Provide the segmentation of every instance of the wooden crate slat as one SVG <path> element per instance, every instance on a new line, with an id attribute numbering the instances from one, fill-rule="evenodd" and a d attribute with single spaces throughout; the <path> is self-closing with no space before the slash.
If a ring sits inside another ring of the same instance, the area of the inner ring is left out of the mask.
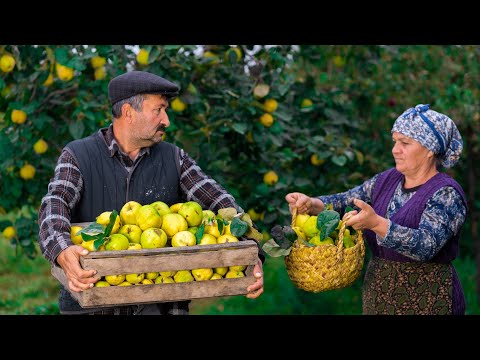
<path id="1" fill-rule="evenodd" d="M 145 256 L 132 256 L 113 258 L 91 258 L 83 257 L 81 260 L 82 267 L 87 270 L 96 269 L 99 276 L 133 273 L 140 273 L 160 271 L 188 270 L 200 268 L 209 268 L 239 265 L 249 265 L 256 264 L 258 257 L 258 248 L 255 244 L 255 246 L 237 249 L 218 249 L 214 251 L 185 252 L 179 248 L 178 252 Z"/>

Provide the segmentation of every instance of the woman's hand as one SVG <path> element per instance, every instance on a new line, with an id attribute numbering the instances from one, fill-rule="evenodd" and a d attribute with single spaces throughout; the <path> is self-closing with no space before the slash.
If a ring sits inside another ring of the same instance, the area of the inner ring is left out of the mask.
<path id="1" fill-rule="evenodd" d="M 289 205 L 289 210 L 293 215 L 293 209 L 297 207 L 297 213 L 300 214 L 307 213 L 305 214 L 315 215 L 319 213 L 324 210 L 324 205 L 322 201 L 317 198 L 313 198 L 306 195 L 298 192 L 288 193 L 285 198 Z"/>
<path id="2" fill-rule="evenodd" d="M 343 218 L 344 220 L 347 219 L 345 223 L 346 226 L 350 226 L 356 230 L 364 230 L 366 229 L 374 231 L 376 234 L 383 238 L 385 237 L 388 229 L 388 220 L 378 215 L 375 211 L 370 205 L 363 201 L 359 199 L 354 199 L 354 205 L 360 208 L 360 213 L 356 210 L 346 213 Z"/>

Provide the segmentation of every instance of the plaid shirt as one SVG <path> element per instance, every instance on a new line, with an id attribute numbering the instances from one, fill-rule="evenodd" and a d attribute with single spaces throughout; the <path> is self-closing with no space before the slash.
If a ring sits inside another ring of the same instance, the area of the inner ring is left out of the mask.
<path id="1" fill-rule="evenodd" d="M 70 239 L 70 224 L 71 212 L 79 202 L 83 192 L 83 179 L 76 160 L 67 150 L 63 149 L 56 166 L 54 176 L 48 186 L 48 191 L 42 200 L 39 213 L 39 244 L 43 255 L 50 263 L 54 264 L 59 253 L 74 243 Z M 215 212 L 222 208 L 234 206 L 240 213 L 244 210 L 236 203 L 234 198 L 219 184 L 205 173 L 187 153 L 180 149 L 180 187 L 187 201 L 196 201 L 205 209 L 209 209 Z M 110 127 L 101 130 L 111 155 L 117 157 L 126 169 L 130 171 L 136 163 L 146 156 L 150 156 L 150 148 L 142 148 L 135 159 L 131 160 L 126 154 L 121 151 L 113 135 L 113 128 L 111 124 Z"/>

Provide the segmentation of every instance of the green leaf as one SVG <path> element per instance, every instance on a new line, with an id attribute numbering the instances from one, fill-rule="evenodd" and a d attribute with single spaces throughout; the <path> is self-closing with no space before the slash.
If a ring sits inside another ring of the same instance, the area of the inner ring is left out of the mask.
<path id="1" fill-rule="evenodd" d="M 107 238 L 108 237 L 102 236 L 101 236 L 96 240 L 94 242 L 94 250 L 97 251 L 99 247 L 103 245 L 105 242 Z"/>
<path id="2" fill-rule="evenodd" d="M 345 209 L 345 213 L 352 211 L 356 210 L 355 209 L 349 206 L 348 205 Z"/>
<path id="3" fill-rule="evenodd" d="M 224 225 L 223 219 L 222 219 L 218 217 L 216 217 L 217 223 L 217 227 L 220 234 L 222 234 Z"/>
<path id="4" fill-rule="evenodd" d="M 335 230 L 338 225 L 340 218 L 339 213 L 333 210 L 325 210 L 317 216 L 317 229 L 319 229 L 319 234 L 321 242 L 334 230 Z"/>
<path id="5" fill-rule="evenodd" d="M 105 229 L 106 228 L 102 225 L 95 222 L 92 222 L 87 226 L 79 231 L 78 233 L 83 235 L 83 234 L 87 235 L 92 236 L 99 234 L 103 234 Z"/>
<path id="6" fill-rule="evenodd" d="M 68 55 L 68 51 L 64 48 L 57 48 L 54 53 L 56 62 L 57 62 L 65 67 L 69 60 Z"/>
<path id="7" fill-rule="evenodd" d="M 233 217 L 230 227 L 230 231 L 233 236 L 238 237 L 242 236 L 246 233 L 249 228 L 249 225 L 244 221 L 237 217 Z"/>
<path id="8" fill-rule="evenodd" d="M 233 130 L 234 130 L 238 133 L 243 135 L 244 134 L 247 132 L 247 128 L 246 124 L 242 123 L 239 123 L 235 122 L 232 126 Z"/>
<path id="9" fill-rule="evenodd" d="M 283 232 L 285 237 L 288 241 L 292 243 L 297 239 L 297 235 L 295 231 L 289 226 L 284 226 L 282 229 Z"/>
<path id="10" fill-rule="evenodd" d="M 338 156 L 335 155 L 331 157 L 332 162 L 339 166 L 344 166 L 346 164 L 347 160 L 346 156 L 342 155 Z"/>
<path id="11" fill-rule="evenodd" d="M 280 119 L 281 119 L 288 122 L 289 121 L 292 119 L 292 115 L 283 111 L 276 110 L 274 114 Z"/>
<path id="12" fill-rule="evenodd" d="M 307 186 L 311 184 L 311 180 L 310 179 L 300 178 L 300 177 L 295 179 L 294 183 L 296 187 L 300 187 Z"/>
<path id="13" fill-rule="evenodd" d="M 106 228 L 104 233 L 106 237 L 110 236 L 111 232 L 112 231 L 115 224 L 116 219 L 118 215 L 118 212 L 115 210 L 113 210 L 110 215 L 109 219 L 109 223 L 107 227 Z"/>
<path id="14" fill-rule="evenodd" d="M 263 244 L 262 249 L 263 249 L 265 253 L 272 257 L 277 257 L 289 255 L 290 251 L 291 251 L 291 247 L 284 249 L 282 248 L 271 239 L 269 240 Z"/>
<path id="15" fill-rule="evenodd" d="M 164 48 L 166 50 L 177 50 L 181 48 L 181 45 L 165 45 Z"/>
<path id="16" fill-rule="evenodd" d="M 196 238 L 196 243 L 197 245 L 200 244 L 201 239 L 203 238 L 205 226 L 205 225 L 204 221 L 198 228 L 195 234 Z"/>
<path id="17" fill-rule="evenodd" d="M 287 239 L 286 234 L 283 227 L 279 225 L 275 225 L 271 230 L 271 235 L 273 239 L 276 244 L 283 249 L 287 249 L 292 246 L 292 242 L 291 241 Z"/>
<path id="18" fill-rule="evenodd" d="M 95 240 L 101 238 L 105 237 L 104 236 L 103 232 L 99 234 L 93 235 L 89 235 L 85 233 L 83 233 L 82 234 L 80 230 L 81 236 L 84 241 L 88 241 Z"/>
<path id="19" fill-rule="evenodd" d="M 69 131 L 73 138 L 76 139 L 80 139 L 83 135 L 85 128 L 85 126 L 82 121 L 74 121 L 69 124 Z"/>

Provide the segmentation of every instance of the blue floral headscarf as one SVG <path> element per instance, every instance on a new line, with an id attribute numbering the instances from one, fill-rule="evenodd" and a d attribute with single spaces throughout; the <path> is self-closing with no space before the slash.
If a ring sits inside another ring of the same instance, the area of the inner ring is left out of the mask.
<path id="1" fill-rule="evenodd" d="M 443 167 L 450 168 L 454 166 L 459 159 L 463 147 L 462 138 L 454 122 L 447 116 L 430 109 L 428 105 L 420 104 L 412 108 L 408 109 L 396 119 L 391 132 L 398 132 L 417 141 L 423 146 L 437 155 Z"/>

